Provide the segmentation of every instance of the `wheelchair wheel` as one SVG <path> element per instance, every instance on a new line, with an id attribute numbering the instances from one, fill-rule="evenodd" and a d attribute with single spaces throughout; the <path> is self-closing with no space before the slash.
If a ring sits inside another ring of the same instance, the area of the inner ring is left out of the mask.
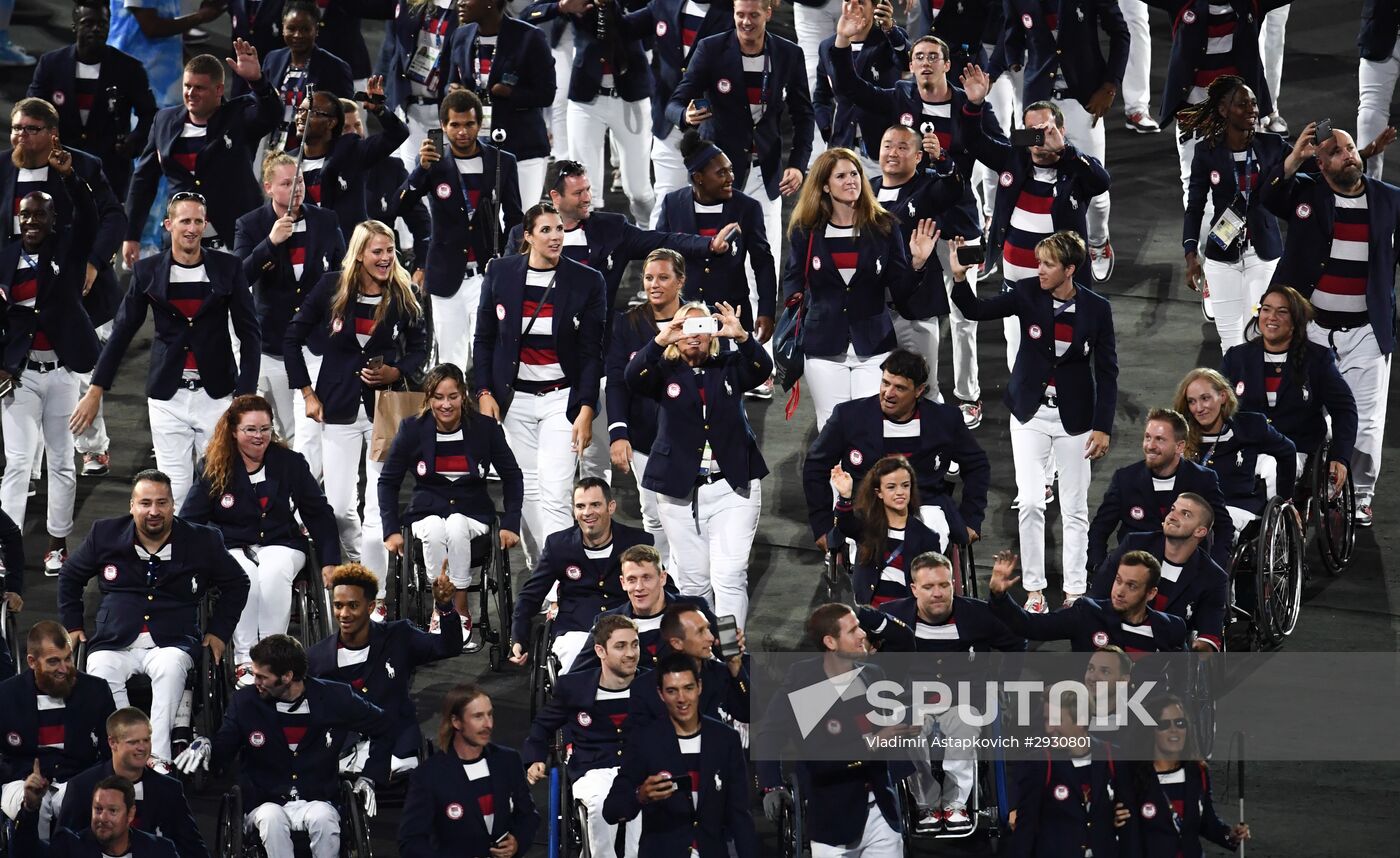
<path id="1" fill-rule="evenodd" d="M 229 689 L 227 674 L 223 663 L 214 659 L 209 648 L 204 646 L 201 651 L 199 670 L 195 680 L 194 709 L 194 732 L 201 736 L 212 739 L 220 727 L 228 705 Z M 195 791 L 203 792 L 210 782 L 210 773 L 205 768 L 197 768 L 191 776 L 191 782 Z"/>
<path id="2" fill-rule="evenodd" d="M 805 847 L 804 798 L 798 781 L 794 776 L 787 784 L 790 792 L 784 797 L 783 806 L 777 827 L 780 841 L 781 858 L 801 858 Z"/>
<path id="3" fill-rule="evenodd" d="M 491 670 L 500 672 L 504 667 L 508 650 L 509 627 L 512 619 L 513 599 L 508 553 L 501 549 L 496 534 L 500 530 L 494 522 L 488 538 L 491 546 L 489 563 L 483 571 L 481 586 L 481 631 L 484 641 L 489 645 L 488 659 Z"/>
<path id="4" fill-rule="evenodd" d="M 1255 581 L 1258 609 L 1257 625 L 1261 627 L 1256 636 L 1268 646 L 1277 646 L 1295 629 L 1301 607 L 1303 580 L 1303 538 L 1294 507 L 1281 499 L 1274 499 L 1264 511 L 1263 525 L 1255 553 L 1256 569 Z"/>
<path id="5" fill-rule="evenodd" d="M 960 546 L 961 561 L 957 569 L 962 581 L 963 595 L 972 598 L 979 598 L 979 592 L 974 557 L 971 543 L 965 546 Z"/>
<path id="6" fill-rule="evenodd" d="M 431 624 L 434 602 L 431 592 L 431 581 L 427 578 L 423 565 L 421 543 L 410 533 L 406 536 L 402 556 L 393 564 L 396 568 L 395 595 L 397 618 L 409 620 L 427 630 Z"/>
<path id="7" fill-rule="evenodd" d="M 244 814 L 240 787 L 234 786 L 221 799 L 215 836 L 215 858 L 244 858 Z"/>
<path id="8" fill-rule="evenodd" d="M 0 598 L 0 633 L 4 638 L 5 645 L 15 673 L 20 672 L 25 664 L 19 638 L 16 618 L 13 612 L 9 611 L 8 604 Z"/>
<path id="9" fill-rule="evenodd" d="M 559 672 L 559 665 L 549 646 L 552 628 L 552 620 L 546 620 L 533 629 L 530 647 L 531 684 L 530 713 L 531 722 L 552 695 L 553 686 Z"/>
<path id="10" fill-rule="evenodd" d="M 346 858 L 372 858 L 372 851 L 369 833 L 369 823 L 359 799 L 354 793 L 352 785 L 347 781 L 341 781 L 341 833 L 342 855 Z"/>
<path id="11" fill-rule="evenodd" d="M 1200 755 L 1208 761 L 1212 755 L 1216 733 L 1217 698 L 1215 691 L 1217 685 L 1216 676 L 1222 654 L 1193 653 L 1188 665 L 1187 705 L 1190 709 L 1192 727 Z"/>
<path id="12" fill-rule="evenodd" d="M 323 587 L 307 580 L 304 573 L 293 585 L 295 603 L 299 619 L 297 637 L 305 650 L 309 650 L 313 645 L 329 635 L 329 628 L 324 606 Z"/>
<path id="13" fill-rule="evenodd" d="M 850 569 L 847 564 L 843 541 L 840 548 L 827 551 L 824 560 L 824 570 L 818 594 L 819 604 L 831 603 L 854 604 L 855 600 Z"/>
<path id="14" fill-rule="evenodd" d="M 575 799 L 572 803 L 572 813 L 570 817 L 569 843 L 574 851 L 568 851 L 568 855 L 580 858 L 592 858 L 592 844 L 588 835 L 587 822 L 587 810 L 583 802 Z"/>
<path id="15" fill-rule="evenodd" d="M 1350 563 L 1354 547 L 1356 526 L 1354 519 L 1356 505 L 1354 484 L 1350 470 L 1341 490 L 1334 497 L 1329 490 L 1328 449 L 1326 445 L 1313 457 L 1311 510 L 1320 554 L 1325 569 L 1332 575 L 1340 575 Z"/>

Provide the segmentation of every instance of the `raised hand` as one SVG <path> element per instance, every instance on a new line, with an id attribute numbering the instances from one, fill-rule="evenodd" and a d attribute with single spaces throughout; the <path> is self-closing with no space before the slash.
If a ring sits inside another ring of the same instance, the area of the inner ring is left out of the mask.
<path id="1" fill-rule="evenodd" d="M 964 71 L 960 78 L 961 85 L 969 101 L 975 104 L 981 104 L 989 93 L 990 87 L 990 80 L 985 70 L 974 64 L 969 63 L 965 67 Z"/>
<path id="2" fill-rule="evenodd" d="M 831 469 L 830 476 L 830 481 L 839 496 L 847 499 L 851 498 L 854 486 L 854 480 L 851 474 L 845 471 L 841 464 L 839 463 Z"/>
<path id="3" fill-rule="evenodd" d="M 931 219 L 921 219 L 910 235 L 909 246 L 912 267 L 916 270 L 922 270 L 930 257 L 934 254 L 941 232 L 937 227 L 935 221 Z"/>

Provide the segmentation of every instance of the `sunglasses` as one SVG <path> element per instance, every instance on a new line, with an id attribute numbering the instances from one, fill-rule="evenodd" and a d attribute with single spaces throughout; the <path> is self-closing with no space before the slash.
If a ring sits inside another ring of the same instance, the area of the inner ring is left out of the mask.
<path id="1" fill-rule="evenodd" d="M 1157 724 L 1155 728 L 1159 732 L 1174 728 L 1179 729 L 1186 729 L 1188 726 L 1188 720 L 1185 718 L 1176 718 L 1174 719 L 1164 719 Z"/>
<path id="2" fill-rule="evenodd" d="M 185 201 L 194 201 L 201 205 L 207 205 L 205 197 L 200 193 L 189 191 L 182 191 L 176 193 L 171 196 L 170 201 L 174 203 Z"/>

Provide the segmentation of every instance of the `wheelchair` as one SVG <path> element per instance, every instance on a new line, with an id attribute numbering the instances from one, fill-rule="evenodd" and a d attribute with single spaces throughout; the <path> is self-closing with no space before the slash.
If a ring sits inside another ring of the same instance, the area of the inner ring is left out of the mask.
<path id="1" fill-rule="evenodd" d="M 1324 442 L 1309 460 L 1298 491 L 1298 504 L 1305 512 L 1303 518 L 1314 529 L 1310 539 L 1316 543 L 1323 567 L 1329 575 L 1340 575 L 1349 565 L 1353 556 L 1356 532 L 1355 516 L 1356 506 L 1354 482 L 1349 469 L 1345 483 L 1335 496 L 1331 493 L 1328 460 L 1331 442 Z"/>
<path id="2" fill-rule="evenodd" d="M 587 810 L 582 801 L 573 798 L 571 781 L 567 769 L 567 750 L 562 731 L 556 731 L 552 742 L 549 763 L 549 781 L 548 854 L 562 858 L 592 858 L 591 845 L 587 832 Z"/>
<path id="3" fill-rule="evenodd" d="M 501 549 L 499 539 L 500 521 L 498 516 L 492 520 L 487 533 L 471 541 L 471 568 L 477 581 L 467 591 L 478 595 L 478 608 L 473 614 L 473 630 L 488 647 L 489 664 L 493 671 L 502 671 L 509 653 L 509 638 L 513 609 L 513 592 L 508 553 Z M 405 527 L 403 556 L 391 558 L 390 573 L 393 579 L 385 589 L 398 618 L 411 620 L 426 629 L 430 627 L 434 609 L 432 583 L 437 576 L 426 569 L 421 540 Z"/>
<path id="4" fill-rule="evenodd" d="M 293 618 L 296 623 L 296 636 L 305 651 L 332 634 L 330 595 L 321 581 L 320 567 L 317 563 L 314 546 L 307 548 L 307 560 L 292 583 L 292 596 Z"/>
<path id="5" fill-rule="evenodd" d="M 1300 516 L 1292 501 L 1277 496 L 1267 503 L 1260 517 L 1244 528 L 1232 552 L 1229 571 L 1232 592 L 1231 617 L 1248 623 L 1250 648 L 1257 651 L 1275 648 L 1295 629 L 1301 608 L 1304 573 L 1304 536 Z"/>
<path id="6" fill-rule="evenodd" d="M 815 604 L 840 603 L 854 606 L 856 602 L 853 583 L 853 555 L 844 536 L 834 529 L 828 536 L 828 544 L 838 546 L 825 552 L 823 572 L 815 596 Z M 953 585 L 955 595 L 978 598 L 979 589 L 971 544 L 952 542 L 947 547 L 945 555 L 950 561 L 954 570 Z"/>
<path id="7" fill-rule="evenodd" d="M 929 841 L 958 840 L 968 839 L 979 833 L 985 833 L 994 854 L 997 850 L 1009 807 L 1005 761 L 996 757 L 988 758 L 974 749 L 973 756 L 975 771 L 973 788 L 966 803 L 966 810 L 973 824 L 964 831 L 941 831 L 930 834 L 915 834 L 913 827 L 919 816 L 918 801 L 911 775 L 898 779 L 897 786 L 903 822 L 903 836 L 907 853 L 912 854 L 916 843 Z M 1001 736 L 1001 722 L 998 717 L 989 728 L 997 738 Z M 934 759 L 935 778 L 941 774 L 941 762 Z"/>
<path id="8" fill-rule="evenodd" d="M 248 810 L 244 805 L 241 788 L 235 784 L 221 799 L 218 814 L 213 855 L 217 858 L 267 858 L 256 830 L 247 829 L 245 819 Z M 372 858 L 369 823 L 363 807 L 350 782 L 342 779 L 338 799 L 335 803 L 340 816 L 342 858 Z M 309 855 L 309 845 L 305 831 L 292 831 L 293 845 L 298 856 Z"/>
<path id="9" fill-rule="evenodd" d="M 531 722 L 552 695 L 553 689 L 561 672 L 561 664 L 551 647 L 553 641 L 554 621 L 552 617 L 547 617 L 533 628 L 529 648 L 531 673 L 530 716 Z"/>

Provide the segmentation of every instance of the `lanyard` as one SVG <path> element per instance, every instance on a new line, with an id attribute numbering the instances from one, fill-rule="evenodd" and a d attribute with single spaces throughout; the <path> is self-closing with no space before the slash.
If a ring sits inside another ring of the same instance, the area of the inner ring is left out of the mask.
<path id="1" fill-rule="evenodd" d="M 1246 149 L 1243 164 L 1243 173 L 1241 177 L 1239 161 L 1233 161 L 1236 189 L 1236 193 L 1244 198 L 1246 213 L 1249 208 L 1252 191 L 1250 179 L 1253 173 L 1254 156 L 1251 143 Z"/>
<path id="2" fill-rule="evenodd" d="M 39 266 L 39 260 L 35 257 L 29 255 L 26 251 L 21 248 L 20 253 L 25 262 L 33 272 L 37 279 Z"/>
<path id="3" fill-rule="evenodd" d="M 458 166 L 455 154 L 453 157 L 453 167 L 457 172 L 460 188 L 462 192 L 463 201 L 467 219 L 469 220 L 474 216 L 475 210 L 472 204 L 465 175 Z M 484 149 L 480 143 L 477 143 L 478 157 L 481 157 L 483 171 L 482 175 L 484 180 L 485 172 L 485 164 Z"/>

